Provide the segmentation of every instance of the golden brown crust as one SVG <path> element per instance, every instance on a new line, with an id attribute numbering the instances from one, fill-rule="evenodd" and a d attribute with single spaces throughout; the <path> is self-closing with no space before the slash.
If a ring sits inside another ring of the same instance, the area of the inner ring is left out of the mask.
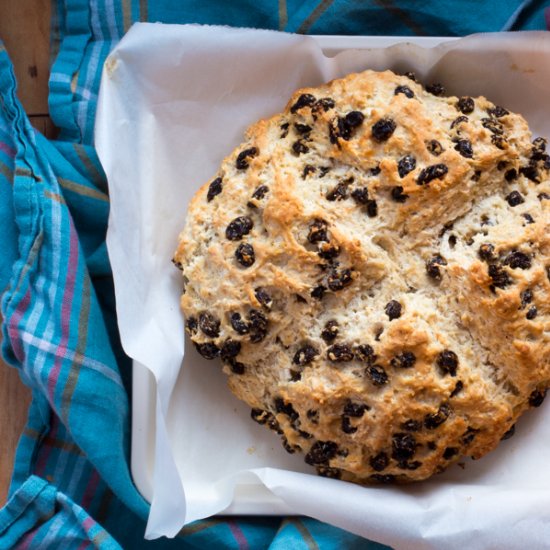
<path id="1" fill-rule="evenodd" d="M 181 302 L 190 335 L 204 356 L 222 358 L 232 392 L 251 406 L 256 420 L 280 432 L 288 451 L 301 450 L 321 474 L 358 482 L 425 479 L 466 455 L 479 458 L 494 448 L 527 408 L 540 405 L 550 381 L 550 205 L 549 158 L 540 142 L 533 142 L 524 118 L 496 107 L 482 96 L 472 101 L 434 95 L 405 76 L 368 71 L 295 93 L 283 113 L 257 123 L 247 131 L 247 141 L 223 161 L 216 178 L 201 188 L 193 199 L 174 259 L 184 273 L 185 289 Z"/>

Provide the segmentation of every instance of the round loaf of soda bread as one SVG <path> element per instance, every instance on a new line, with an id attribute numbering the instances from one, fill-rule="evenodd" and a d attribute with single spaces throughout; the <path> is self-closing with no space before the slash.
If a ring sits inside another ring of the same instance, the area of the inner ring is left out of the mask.
<path id="1" fill-rule="evenodd" d="M 525 119 L 481 97 L 446 97 L 442 85 L 423 86 L 411 75 L 367 71 L 294 93 L 284 112 L 250 126 L 244 142 L 222 162 L 217 174 L 197 192 L 190 206 L 173 262 L 183 271 L 184 291 L 181 302 L 189 334 L 201 356 L 221 361 L 232 392 L 252 408 L 252 419 L 279 433 L 288 452 L 300 452 L 319 474 L 361 483 L 422 480 L 466 456 L 480 458 L 512 434 L 520 414 L 542 403 L 550 380 L 550 162 L 544 138 L 533 139 Z"/>

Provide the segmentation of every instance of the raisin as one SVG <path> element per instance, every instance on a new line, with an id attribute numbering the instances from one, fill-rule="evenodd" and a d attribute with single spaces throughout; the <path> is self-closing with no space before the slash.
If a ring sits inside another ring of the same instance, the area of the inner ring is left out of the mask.
<path id="1" fill-rule="evenodd" d="M 533 145 L 531 153 L 531 158 L 534 160 L 544 160 L 547 142 L 546 138 L 539 137 L 532 141 Z"/>
<path id="2" fill-rule="evenodd" d="M 326 464 L 331 459 L 335 457 L 338 450 L 338 446 L 335 442 L 329 441 L 317 441 L 312 446 L 310 450 L 305 457 L 305 462 L 311 465 Z"/>
<path id="3" fill-rule="evenodd" d="M 463 157 L 468 158 L 473 158 L 473 152 L 472 145 L 470 141 L 465 139 L 462 139 L 458 140 L 455 146 L 455 150 L 457 150 Z"/>
<path id="4" fill-rule="evenodd" d="M 296 382 L 301 380 L 302 376 L 302 372 L 300 371 L 295 370 L 291 370 L 289 371 L 290 377 L 290 381 L 292 382 Z"/>
<path id="5" fill-rule="evenodd" d="M 337 321 L 333 320 L 329 320 L 325 325 L 325 326 L 321 333 L 321 337 L 326 343 L 330 343 L 334 341 L 338 335 L 339 330 L 339 326 Z"/>
<path id="6" fill-rule="evenodd" d="M 175 267 L 181 271 L 183 271 L 183 267 L 182 263 L 178 261 L 174 258 L 172 258 L 171 261 L 174 265 Z"/>
<path id="7" fill-rule="evenodd" d="M 395 433 L 392 438 L 392 458 L 396 460 L 407 460 L 413 457 L 416 451 L 417 445 L 415 437 L 409 433 Z"/>
<path id="8" fill-rule="evenodd" d="M 338 256 L 340 252 L 340 248 L 336 245 L 331 244 L 329 243 L 323 242 L 318 244 L 318 254 L 322 259 L 330 260 Z"/>
<path id="9" fill-rule="evenodd" d="M 368 195 L 368 189 L 365 187 L 359 187 L 361 188 L 354 189 L 351 194 L 352 197 L 357 204 L 363 205 L 367 204 L 369 200 Z"/>
<path id="10" fill-rule="evenodd" d="M 515 433 L 516 426 L 514 424 L 505 432 L 501 438 L 501 441 L 504 441 L 510 439 Z"/>
<path id="11" fill-rule="evenodd" d="M 187 320 L 185 326 L 186 332 L 191 336 L 195 335 L 197 333 L 198 327 L 198 322 L 196 318 L 191 316 Z"/>
<path id="12" fill-rule="evenodd" d="M 294 127 L 297 132 L 298 133 L 302 135 L 310 133 L 312 129 L 311 126 L 304 124 L 298 123 L 294 123 Z"/>
<path id="13" fill-rule="evenodd" d="M 540 183 L 540 174 L 537 167 L 536 163 L 531 162 L 526 166 L 520 167 L 520 173 L 530 180 L 536 183 Z"/>
<path id="14" fill-rule="evenodd" d="M 286 123 L 281 124 L 280 128 L 281 130 L 280 138 L 283 139 L 287 137 L 289 129 L 289 124 L 288 122 Z"/>
<path id="15" fill-rule="evenodd" d="M 404 203 L 409 197 L 409 195 L 403 193 L 403 187 L 401 186 L 394 186 L 391 190 L 391 196 L 394 201 L 400 203 Z"/>
<path id="16" fill-rule="evenodd" d="M 327 229 L 327 223 L 323 220 L 317 219 L 309 226 L 308 241 L 313 244 L 320 242 L 328 242 Z"/>
<path id="17" fill-rule="evenodd" d="M 510 182 L 513 181 L 518 178 L 518 173 L 516 169 L 511 169 L 506 172 L 505 173 L 505 177 L 506 181 Z"/>
<path id="18" fill-rule="evenodd" d="M 414 72 L 410 71 L 406 71 L 408 72 L 403 73 L 403 77 L 404 76 L 408 78 L 414 82 L 417 82 L 417 78 Z"/>
<path id="19" fill-rule="evenodd" d="M 286 437 L 282 436 L 281 440 L 284 448 L 289 454 L 294 454 L 296 451 L 301 449 L 299 447 L 290 445 Z"/>
<path id="20" fill-rule="evenodd" d="M 318 285 L 311 290 L 310 294 L 313 298 L 318 299 L 322 299 L 327 289 L 322 285 Z"/>
<path id="21" fill-rule="evenodd" d="M 338 272 L 333 270 L 327 279 L 327 283 L 330 290 L 335 291 L 340 291 L 353 282 L 352 269 L 346 268 Z"/>
<path id="22" fill-rule="evenodd" d="M 315 358 L 319 353 L 316 348 L 308 344 L 304 346 L 297 350 L 293 358 L 293 363 L 300 366 L 304 366 L 310 364 Z"/>
<path id="23" fill-rule="evenodd" d="M 225 234 L 227 239 L 232 241 L 241 240 L 243 236 L 249 234 L 253 226 L 253 222 L 249 217 L 245 216 L 240 216 L 231 221 L 227 227 Z"/>
<path id="24" fill-rule="evenodd" d="M 307 418 L 314 424 L 317 424 L 319 420 L 319 410 L 309 409 L 306 413 Z"/>
<path id="25" fill-rule="evenodd" d="M 275 409 L 276 413 L 280 414 L 284 414 L 289 417 L 291 421 L 296 421 L 299 417 L 299 415 L 291 403 L 287 403 L 281 397 L 276 397 L 274 400 Z"/>
<path id="26" fill-rule="evenodd" d="M 377 164 L 377 165 L 369 170 L 370 174 L 373 176 L 375 176 L 381 173 L 381 169 L 379 164 Z"/>
<path id="27" fill-rule="evenodd" d="M 389 464 L 389 458 L 386 452 L 381 452 L 376 455 L 370 458 L 369 462 L 372 469 L 378 472 L 383 471 Z"/>
<path id="28" fill-rule="evenodd" d="M 347 113 L 344 119 L 347 126 L 354 129 L 363 124 L 365 118 L 363 113 L 359 111 L 352 111 Z"/>
<path id="29" fill-rule="evenodd" d="M 532 225 L 530 224 L 535 223 L 535 221 L 531 215 L 526 212 L 525 213 L 521 215 L 525 218 L 525 223 L 528 225 Z"/>
<path id="30" fill-rule="evenodd" d="M 211 360 L 219 356 L 220 350 L 215 344 L 209 343 L 200 344 L 195 342 L 194 344 L 196 348 L 200 355 L 201 355 L 206 359 Z"/>
<path id="31" fill-rule="evenodd" d="M 419 185 L 424 185 L 429 184 L 433 180 L 438 178 L 442 179 L 448 172 L 448 167 L 444 164 L 435 164 L 427 167 L 422 170 L 419 175 L 416 183 Z"/>
<path id="32" fill-rule="evenodd" d="M 370 410 L 370 407 L 365 404 L 359 403 L 354 402 L 349 399 L 344 406 L 343 412 L 346 416 L 358 418 L 362 417 L 366 411 Z"/>
<path id="33" fill-rule="evenodd" d="M 479 246 L 478 254 L 481 259 L 487 262 L 495 261 L 496 257 L 494 253 L 495 248 L 493 244 L 488 243 L 484 243 Z"/>
<path id="34" fill-rule="evenodd" d="M 249 327 L 247 323 L 243 320 L 240 313 L 231 313 L 230 322 L 233 328 L 238 334 L 243 335 L 249 333 Z"/>
<path id="35" fill-rule="evenodd" d="M 441 275 L 440 266 L 447 266 L 447 261 L 443 257 L 438 254 L 436 254 L 426 262 L 426 271 L 428 276 L 433 279 L 437 280 L 441 280 Z"/>
<path id="36" fill-rule="evenodd" d="M 346 416 L 343 416 L 342 419 L 341 428 L 343 432 L 347 434 L 351 434 L 357 432 L 357 427 L 353 426 L 350 421 L 350 417 Z"/>
<path id="37" fill-rule="evenodd" d="M 315 109 L 319 109 L 320 110 L 321 108 L 326 112 L 331 109 L 335 108 L 335 102 L 332 98 L 328 97 L 326 97 L 318 100 L 315 105 Z"/>
<path id="38" fill-rule="evenodd" d="M 533 298 L 533 292 L 529 289 L 524 290 L 526 291 L 521 292 L 520 296 L 521 300 L 521 309 L 524 309 L 528 304 L 532 302 Z"/>
<path id="39" fill-rule="evenodd" d="M 375 123 L 372 127 L 372 136 L 376 141 L 381 142 L 387 141 L 391 137 L 394 132 L 396 128 L 396 123 L 391 119 L 387 118 L 385 119 L 381 119 Z"/>
<path id="40" fill-rule="evenodd" d="M 385 370 L 382 366 L 374 364 L 376 365 L 371 365 L 366 368 L 365 373 L 367 377 L 371 381 L 373 385 L 378 386 L 382 386 L 389 382 L 388 376 Z"/>
<path id="41" fill-rule="evenodd" d="M 249 267 L 254 264 L 255 260 L 255 253 L 253 248 L 251 244 L 245 243 L 241 243 L 237 248 L 235 252 L 235 256 L 237 260 L 241 265 L 245 267 Z"/>
<path id="42" fill-rule="evenodd" d="M 207 312 L 204 312 L 199 315 L 199 326 L 201 330 L 205 335 L 210 337 L 215 338 L 219 336 L 220 326 L 220 320 L 213 315 Z"/>
<path id="43" fill-rule="evenodd" d="M 327 349 L 327 359 L 333 362 L 348 362 L 354 360 L 354 354 L 349 345 L 345 344 L 334 344 Z"/>
<path id="44" fill-rule="evenodd" d="M 457 455 L 459 451 L 458 448 L 454 447 L 448 447 L 444 450 L 443 455 L 444 460 L 448 460 L 452 458 Z"/>
<path id="45" fill-rule="evenodd" d="M 236 374 L 240 375 L 244 374 L 246 368 L 244 364 L 233 359 L 229 359 L 228 361 L 230 366 L 231 371 Z"/>
<path id="46" fill-rule="evenodd" d="M 453 390 L 450 395 L 451 398 L 456 396 L 457 395 L 462 391 L 464 386 L 463 382 L 459 380 L 460 381 L 457 381 Z"/>
<path id="47" fill-rule="evenodd" d="M 542 192 L 544 193 L 538 193 L 537 197 L 539 201 L 546 200 L 550 200 L 550 194 Z"/>
<path id="48" fill-rule="evenodd" d="M 313 95 L 309 94 L 302 94 L 295 103 L 291 106 L 290 111 L 292 113 L 296 113 L 300 109 L 304 107 L 311 107 L 316 103 L 316 99 Z"/>
<path id="49" fill-rule="evenodd" d="M 422 426 L 421 422 L 416 420 L 410 419 L 401 424 L 401 428 L 407 431 L 417 431 L 421 430 Z"/>
<path id="50" fill-rule="evenodd" d="M 390 362 L 391 366 L 395 368 L 409 368 L 413 367 L 416 362 L 416 358 L 415 354 L 409 351 L 405 351 L 393 357 Z"/>
<path id="51" fill-rule="evenodd" d="M 461 445 L 468 445 L 472 443 L 476 436 L 479 431 L 479 430 L 475 429 L 471 427 L 468 427 L 465 433 L 461 436 L 460 441 Z"/>
<path id="52" fill-rule="evenodd" d="M 298 430 L 298 434 L 301 435 L 299 436 L 305 439 L 311 439 L 313 438 L 312 434 L 311 434 L 307 432 L 302 430 Z"/>
<path id="53" fill-rule="evenodd" d="M 492 264 L 493 265 L 489 265 L 488 272 L 489 276 L 492 280 L 492 287 L 497 288 L 504 288 L 512 283 L 512 281 L 506 271 L 496 265 Z"/>
<path id="54" fill-rule="evenodd" d="M 459 364 L 458 357 L 453 351 L 449 350 L 444 350 L 438 354 L 437 359 L 437 364 L 442 374 L 449 374 L 453 377 L 456 376 L 458 365 Z"/>
<path id="55" fill-rule="evenodd" d="M 482 118 L 481 121 L 483 127 L 487 129 L 492 133 L 496 135 L 503 135 L 503 125 L 493 118 Z"/>
<path id="56" fill-rule="evenodd" d="M 391 484 L 395 482 L 395 476 L 391 474 L 374 474 L 369 477 L 369 480 L 379 483 L 384 484 Z"/>
<path id="57" fill-rule="evenodd" d="M 370 345 L 366 344 L 360 344 L 355 347 L 354 351 L 355 357 L 358 361 L 365 362 L 371 365 L 376 358 L 376 356 L 374 353 L 374 349 Z"/>
<path id="58" fill-rule="evenodd" d="M 443 152 L 444 150 L 440 142 L 436 140 L 430 140 L 430 141 L 426 143 L 427 150 L 433 155 L 436 156 L 440 156 Z"/>
<path id="59" fill-rule="evenodd" d="M 457 237 L 453 234 L 451 234 L 448 239 L 449 246 L 452 248 L 454 248 L 457 242 Z"/>
<path id="60" fill-rule="evenodd" d="M 261 185 L 256 188 L 252 195 L 252 198 L 259 200 L 263 199 L 269 190 L 269 187 L 265 185 Z"/>
<path id="61" fill-rule="evenodd" d="M 475 174 L 471 177 L 472 181 L 476 181 L 475 182 L 479 181 L 481 177 L 481 173 L 483 173 L 479 170 L 477 170 L 473 173 Z"/>
<path id="62" fill-rule="evenodd" d="M 457 110 L 458 110 L 464 114 L 469 114 L 473 112 L 475 108 L 474 100 L 470 97 L 465 96 L 460 98 L 459 99 L 456 105 Z"/>
<path id="63" fill-rule="evenodd" d="M 331 167 L 320 167 L 319 172 L 319 178 L 323 178 L 331 169 Z"/>
<path id="64" fill-rule="evenodd" d="M 241 349 L 241 342 L 231 339 L 227 339 L 223 344 L 221 350 L 221 356 L 222 360 L 229 360 L 235 357 L 240 353 Z"/>
<path id="65" fill-rule="evenodd" d="M 496 118 L 500 118 L 509 114 L 509 111 L 500 106 L 495 106 L 492 108 L 487 109 L 487 113 L 491 116 L 495 117 Z"/>
<path id="66" fill-rule="evenodd" d="M 211 182 L 208 189 L 207 196 L 207 202 L 209 202 L 213 200 L 215 196 L 219 195 L 222 192 L 223 186 L 222 182 L 222 178 L 218 177 Z"/>
<path id="67" fill-rule="evenodd" d="M 340 201 L 346 199 L 348 196 L 348 188 L 351 182 L 348 177 L 348 179 L 340 181 L 334 188 L 327 192 L 326 197 L 327 201 Z"/>
<path id="68" fill-rule="evenodd" d="M 273 304 L 273 300 L 269 293 L 264 289 L 260 287 L 256 289 L 255 290 L 255 296 L 259 303 L 263 306 L 269 310 L 272 306 Z"/>
<path id="69" fill-rule="evenodd" d="M 446 93 L 446 89 L 445 88 L 442 84 L 438 83 L 433 83 L 431 84 L 426 86 L 426 91 L 436 96 L 441 96 L 445 94 Z"/>
<path id="70" fill-rule="evenodd" d="M 392 300 L 386 304 L 385 308 L 385 312 L 388 316 L 390 321 L 401 317 L 402 311 L 402 306 L 397 300 Z"/>
<path id="71" fill-rule="evenodd" d="M 366 206 L 367 215 L 372 218 L 372 217 L 376 217 L 378 213 L 378 209 L 377 202 L 374 200 L 368 200 Z"/>
<path id="72" fill-rule="evenodd" d="M 521 194 L 517 191 L 512 191 L 510 194 L 505 197 L 506 198 L 506 202 L 511 206 L 516 206 L 525 202 L 525 200 Z"/>
<path id="73" fill-rule="evenodd" d="M 304 154 L 308 152 L 309 152 L 309 147 L 302 141 L 304 140 L 298 140 L 293 143 L 292 148 L 295 154 L 297 155 Z"/>
<path id="74" fill-rule="evenodd" d="M 528 311 L 526 315 L 526 319 L 528 320 L 532 320 L 536 318 L 538 312 L 536 306 L 531 306 Z"/>
<path id="75" fill-rule="evenodd" d="M 399 160 L 398 165 L 398 173 L 401 178 L 403 178 L 409 173 L 415 169 L 416 165 L 416 159 L 410 155 L 406 155 Z"/>
<path id="76" fill-rule="evenodd" d="M 239 153 L 237 157 L 236 164 L 236 168 L 242 170 L 249 168 L 249 159 L 255 157 L 260 153 L 257 147 L 252 147 L 247 149 L 246 149 Z"/>
<path id="77" fill-rule="evenodd" d="M 255 309 L 251 309 L 248 316 L 249 322 L 250 337 L 250 341 L 254 343 L 258 343 L 264 339 L 267 333 L 268 320 L 263 313 Z"/>
<path id="78" fill-rule="evenodd" d="M 302 179 L 306 179 L 309 175 L 315 173 L 316 169 L 314 166 L 307 164 L 304 168 L 302 174 Z"/>
<path id="79" fill-rule="evenodd" d="M 546 396 L 547 391 L 546 389 L 542 390 L 537 390 L 533 391 L 530 395 L 529 400 L 529 405 L 532 407 L 540 407 L 542 404 Z"/>
<path id="80" fill-rule="evenodd" d="M 316 466 L 316 470 L 319 476 L 324 477 L 331 479 L 340 479 L 342 474 L 341 470 L 337 468 L 324 466 Z"/>
<path id="81" fill-rule="evenodd" d="M 526 254 L 516 250 L 514 250 L 507 256 L 503 262 L 504 264 L 509 266 L 513 269 L 520 269 L 525 270 L 531 268 L 531 258 Z"/>
<path id="82" fill-rule="evenodd" d="M 356 128 L 363 124 L 364 116 L 360 111 L 350 111 L 344 118 L 339 117 L 335 118 L 329 125 L 330 138 L 332 143 L 336 143 L 338 136 L 345 140 L 351 139 Z"/>
<path id="83" fill-rule="evenodd" d="M 414 98 L 414 93 L 408 86 L 400 85 L 395 88 L 394 95 L 402 94 L 406 96 L 408 98 Z"/>
<path id="84" fill-rule="evenodd" d="M 450 126 L 450 129 L 452 129 L 459 125 L 463 123 L 469 122 L 469 121 L 468 117 L 462 115 L 453 120 Z"/>
<path id="85" fill-rule="evenodd" d="M 503 136 L 499 135 L 492 135 L 491 137 L 491 141 L 493 145 L 499 149 L 504 150 L 506 147 L 507 141 Z"/>
<path id="86" fill-rule="evenodd" d="M 425 416 L 424 421 L 424 426 L 428 429 L 434 429 L 444 423 L 448 418 L 451 412 L 450 407 L 446 404 L 442 404 L 436 413 L 429 414 Z"/>

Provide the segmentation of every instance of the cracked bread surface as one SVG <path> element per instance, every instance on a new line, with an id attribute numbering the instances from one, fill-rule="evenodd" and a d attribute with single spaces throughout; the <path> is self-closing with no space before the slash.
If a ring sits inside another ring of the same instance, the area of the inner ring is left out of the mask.
<path id="1" fill-rule="evenodd" d="M 443 97 L 440 86 L 424 87 L 410 76 L 368 71 L 294 93 L 284 112 L 249 127 L 245 142 L 223 161 L 217 174 L 194 195 L 173 261 L 183 271 L 184 291 L 181 300 L 187 330 L 201 356 L 222 361 L 231 391 L 250 406 L 252 418 L 279 433 L 288 452 L 301 452 L 319 474 L 360 483 L 422 480 L 466 456 L 480 458 L 512 434 L 515 421 L 527 409 L 541 405 L 550 381 L 550 161 L 543 138 L 533 140 L 525 119 L 481 97 Z"/>

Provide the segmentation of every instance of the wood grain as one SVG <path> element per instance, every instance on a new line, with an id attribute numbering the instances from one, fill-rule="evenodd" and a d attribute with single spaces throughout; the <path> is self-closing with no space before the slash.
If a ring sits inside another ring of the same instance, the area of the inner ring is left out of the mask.
<path id="1" fill-rule="evenodd" d="M 36 129 L 51 137 L 56 132 L 48 115 L 49 39 L 51 5 L 49 0 L 0 0 L 0 36 L 12 61 L 18 84 L 18 96 Z M 0 361 L 0 506 L 4 504 L 9 486 L 17 442 L 25 424 L 30 398 L 30 391 L 21 383 L 17 370 L 4 364 Z"/>
<path id="2" fill-rule="evenodd" d="M 30 390 L 22 384 L 16 369 L 9 367 L 3 363 L 0 363 L 0 488 L 0 506 L 4 504 L 7 496 L 13 465 L 13 461 L 18 439 L 25 425 L 28 408 L 30 401 Z"/>

